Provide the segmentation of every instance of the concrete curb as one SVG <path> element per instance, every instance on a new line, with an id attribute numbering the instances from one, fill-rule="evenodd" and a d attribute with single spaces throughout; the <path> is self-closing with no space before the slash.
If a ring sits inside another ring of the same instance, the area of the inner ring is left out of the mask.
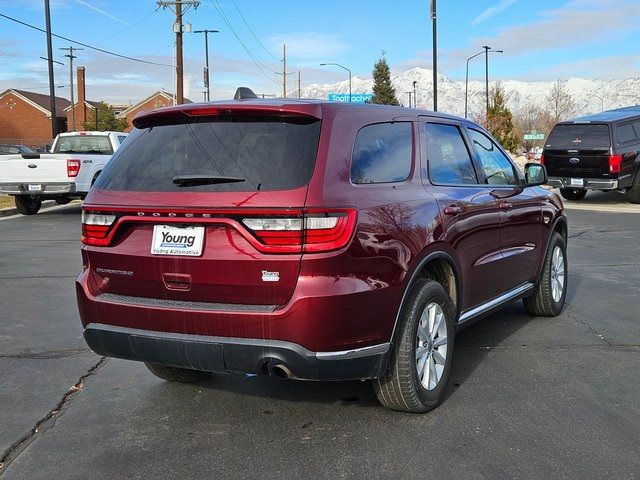
<path id="1" fill-rule="evenodd" d="M 0 209 L 0 217 L 2 217 L 14 215 L 19 213 L 16 207 L 10 207 L 6 208 Z M 42 202 L 42 207 L 40 208 L 43 208 L 51 206 L 56 205 L 56 202 L 53 200 L 47 200 Z"/>

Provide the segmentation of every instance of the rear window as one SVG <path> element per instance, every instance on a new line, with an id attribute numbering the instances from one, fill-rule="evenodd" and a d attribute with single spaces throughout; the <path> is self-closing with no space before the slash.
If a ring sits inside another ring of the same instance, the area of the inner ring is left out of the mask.
<path id="1" fill-rule="evenodd" d="M 597 149 L 610 147 L 610 143 L 609 126 L 600 124 L 568 124 L 564 125 L 556 125 L 549 135 L 545 147 L 549 149 Z"/>
<path id="2" fill-rule="evenodd" d="M 124 145 L 118 150 L 96 182 L 96 187 L 101 189 L 135 191 L 264 191 L 283 190 L 301 187 L 309 182 L 314 168 L 320 129 L 320 120 L 308 117 L 230 117 L 225 119 L 197 118 L 191 122 L 166 125 L 160 125 L 134 130 L 128 137 Z M 244 179 L 240 182 L 182 186 L 174 185 L 173 178 L 182 176 L 229 177 Z"/>
<path id="3" fill-rule="evenodd" d="M 113 155 L 113 149 L 107 136 L 77 135 L 79 136 L 64 136 L 59 138 L 52 153 L 66 153 L 89 154 L 98 154 Z"/>

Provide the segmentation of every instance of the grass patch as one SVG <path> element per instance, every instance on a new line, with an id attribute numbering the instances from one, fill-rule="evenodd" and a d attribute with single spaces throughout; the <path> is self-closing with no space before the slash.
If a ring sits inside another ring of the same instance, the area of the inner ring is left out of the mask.
<path id="1" fill-rule="evenodd" d="M 6 195 L 0 195 L 0 209 L 8 208 L 12 207 L 11 208 L 15 207 L 14 197 Z"/>

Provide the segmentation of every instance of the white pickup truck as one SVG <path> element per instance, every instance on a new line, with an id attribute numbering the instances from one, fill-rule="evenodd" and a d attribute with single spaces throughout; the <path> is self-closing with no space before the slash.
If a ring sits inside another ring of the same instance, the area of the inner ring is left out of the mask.
<path id="1" fill-rule="evenodd" d="M 117 132 L 81 131 L 58 134 L 52 145 L 51 153 L 37 154 L 20 154 L 0 155 L 0 193 L 14 196 L 17 209 L 22 214 L 29 215 L 37 213 L 43 200 L 52 199 L 63 205 L 76 198 L 84 198 L 95 180 L 113 154 L 125 140 L 127 133 Z"/>

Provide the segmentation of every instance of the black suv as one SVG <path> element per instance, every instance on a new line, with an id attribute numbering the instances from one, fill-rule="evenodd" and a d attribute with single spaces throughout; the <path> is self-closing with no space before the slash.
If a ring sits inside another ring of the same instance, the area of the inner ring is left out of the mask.
<path id="1" fill-rule="evenodd" d="M 551 132 L 546 141 L 541 162 L 545 164 L 549 177 L 549 185 L 560 188 L 561 195 L 568 200 L 579 200 L 585 197 L 587 190 L 617 190 L 624 191 L 629 202 L 640 204 L 640 106 L 611 110 L 558 123 Z"/>

